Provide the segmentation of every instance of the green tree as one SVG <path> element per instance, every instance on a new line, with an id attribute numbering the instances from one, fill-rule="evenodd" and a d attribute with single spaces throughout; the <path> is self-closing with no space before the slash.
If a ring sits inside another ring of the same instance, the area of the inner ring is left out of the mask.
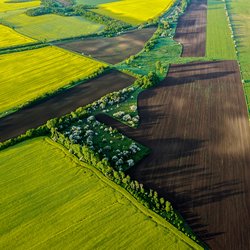
<path id="1" fill-rule="evenodd" d="M 170 212 L 172 210 L 172 206 L 170 202 L 168 201 L 166 201 L 165 206 L 165 208 L 166 212 Z"/>

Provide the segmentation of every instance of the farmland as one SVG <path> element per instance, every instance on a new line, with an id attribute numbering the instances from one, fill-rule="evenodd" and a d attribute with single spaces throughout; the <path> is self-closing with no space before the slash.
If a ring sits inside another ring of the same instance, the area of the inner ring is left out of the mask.
<path id="1" fill-rule="evenodd" d="M 83 53 L 87 55 L 91 54 L 90 55 L 95 58 L 102 61 L 114 64 L 120 62 L 124 60 L 132 55 L 136 54 L 143 48 L 145 43 L 153 34 L 156 30 L 156 28 L 147 28 L 149 29 L 136 30 L 129 32 L 119 36 L 108 38 L 82 39 L 70 42 L 58 43 L 56 45 L 66 49 L 74 51 L 79 53 Z"/>
<path id="2" fill-rule="evenodd" d="M 192 0 L 186 11 L 188 14 L 181 16 L 178 22 L 177 31 L 175 36 L 175 40 L 179 42 L 183 45 L 183 49 L 182 56 L 185 57 L 200 57 L 205 56 L 206 46 L 206 23 L 207 11 L 206 4 L 207 0 Z"/>
<path id="3" fill-rule="evenodd" d="M 229 23 L 227 19 L 225 8 L 225 3 L 219 0 L 208 0 L 207 24 L 206 50 L 206 56 L 211 57 L 217 59 L 236 59 L 236 54 L 232 37 L 231 38 L 232 34 L 229 27 Z"/>
<path id="4" fill-rule="evenodd" d="M 32 50 L 2 55 L 0 57 L 0 67 L 3 72 L 1 76 L 0 109 L 0 114 L 23 105 L 47 93 L 53 92 L 60 88 L 65 86 L 76 80 L 83 79 L 96 72 L 105 65 L 103 64 L 81 56 L 70 53 L 62 49 L 50 46 L 48 47 Z"/>
<path id="5" fill-rule="evenodd" d="M 119 248 L 127 248 L 128 244 L 131 249 L 147 247 L 161 249 L 170 246 L 174 249 L 202 249 L 198 245 L 179 232 L 169 224 L 153 213 L 136 202 L 129 194 L 88 166 L 83 166 L 64 149 L 46 138 L 37 138 L 17 145 L 0 152 L 1 167 L 0 172 L 2 177 L 1 188 L 1 241 L 0 245 L 2 249 L 27 248 L 60 248 L 69 249 L 78 248 L 83 246 L 87 249 L 101 248 L 106 249 L 114 245 Z"/>
<path id="6" fill-rule="evenodd" d="M 172 65 L 169 70 L 167 78 L 158 86 L 139 95 L 138 104 L 140 119 L 140 126 L 135 130 L 130 128 L 105 115 L 98 116 L 98 120 L 116 128 L 129 137 L 152 149 L 151 154 L 128 172 L 131 176 L 169 198 L 184 216 L 198 235 L 209 244 L 212 249 L 246 249 L 250 248 L 248 224 L 249 213 L 247 209 L 249 205 L 249 174 L 248 167 L 250 163 L 250 135 L 248 117 L 237 61 L 197 62 L 181 65 Z M 184 45 L 183 56 L 205 56 L 206 48 L 206 7 L 204 2 L 193 1 L 186 12 L 179 21 L 175 37 L 180 38 Z M 171 59 L 173 63 L 180 54 L 179 46 L 172 42 L 168 42 L 172 47 L 173 58 L 166 56 L 166 60 Z M 146 61 L 146 52 L 143 61 L 141 55 L 135 61 L 150 64 L 150 55 Z M 155 58 L 160 45 L 159 42 L 150 53 Z M 145 74 L 142 70 L 137 68 L 133 71 Z M 199 28 L 199 33 L 195 35 L 191 33 Z M 222 43 L 219 49 L 223 51 L 223 47 L 227 43 Z M 155 67 L 152 63 L 151 70 Z M 131 68 L 136 65 L 132 63 Z M 193 58 L 186 58 L 187 61 Z M 164 47 L 160 47 L 162 51 Z"/>
<path id="7" fill-rule="evenodd" d="M 132 178 L 137 179 L 148 187 L 158 190 L 160 194 L 170 198 L 173 203 L 186 218 L 199 236 L 209 244 L 212 249 L 238 249 L 242 249 L 250 244 L 248 238 L 247 221 L 248 214 L 244 204 L 248 207 L 250 199 L 248 191 L 250 187 L 245 180 L 250 178 L 250 172 L 247 168 L 250 164 L 250 132 L 243 91 L 236 62 L 232 61 L 214 62 L 195 63 L 171 66 L 168 76 L 160 85 L 139 95 L 138 106 L 140 118 L 140 126 L 135 130 L 127 127 L 107 117 L 97 119 L 115 128 L 136 141 L 152 149 L 151 154 L 143 160 L 129 172 Z M 218 235 L 217 237 L 210 237 L 205 231 Z M 225 215 L 226 210 L 228 219 L 224 221 Z"/>
<path id="8" fill-rule="evenodd" d="M 36 7 L 40 5 L 40 0 L 22 1 L 19 2 L 14 0 L 6 1 L 8 0 L 0 0 L 0 12 L 4 12 L 14 10 L 22 9 L 27 8 Z"/>
<path id="9" fill-rule="evenodd" d="M 247 99 L 249 112 L 250 95 L 248 21 L 249 15 L 247 0 L 189 0 L 180 0 L 169 8 L 173 1 L 129 0 L 58 0 L 64 5 L 52 7 L 55 2 L 49 2 L 51 10 L 44 10 L 44 15 L 27 18 L 46 18 L 56 16 L 60 18 L 78 18 L 82 15 L 88 20 L 102 24 L 98 36 L 71 38 L 57 41 L 59 30 L 44 30 L 39 44 L 1 51 L 0 66 L 4 80 L 0 98 L 8 107 L 3 110 L 0 120 L 0 167 L 0 173 L 3 177 L 2 226 L 3 239 L 0 248 L 16 248 L 17 241 L 21 248 L 68 248 L 107 249 L 111 248 L 152 249 L 234 249 L 250 249 L 249 213 L 250 201 L 250 128 L 245 95 Z M 1 23 L 16 29 L 23 28 L 11 21 L 24 16 L 24 9 L 0 13 Z M 16 112 L 15 107 L 30 104 Z M 74 4 L 86 4 L 95 6 L 78 6 Z M 127 24 L 138 25 L 135 29 Z M 92 56 L 101 62 L 93 61 Z M 58 28 L 62 22 L 58 20 Z M 58 37 L 66 38 L 66 34 Z M 32 23 L 27 21 L 26 26 Z"/>
<path id="10" fill-rule="evenodd" d="M 18 33 L 10 28 L 0 24 L 0 31 L 1 35 L 0 40 L 0 48 L 8 47 L 25 44 L 31 43 L 36 41 L 28 37 L 26 37 Z"/>
<path id="11" fill-rule="evenodd" d="M 127 87 L 133 83 L 134 78 L 117 71 L 113 71 L 109 73 L 102 75 L 83 84 L 80 84 L 74 87 L 45 100 L 0 119 L 0 142 L 17 136 L 25 132 L 29 129 L 37 127 L 47 122 L 47 120 L 64 115 L 78 108 L 93 102 L 112 91 L 117 91 L 123 88 Z"/>
<path id="12" fill-rule="evenodd" d="M 118 64 L 117 68 L 121 70 L 127 70 L 139 75 L 147 75 L 151 71 L 157 72 L 161 79 L 165 78 L 170 64 L 175 64 L 186 63 L 194 61 L 201 61 L 210 60 L 210 58 L 202 57 L 205 55 L 206 33 L 205 23 L 206 15 L 206 8 L 204 8 L 204 2 L 198 2 L 194 1 L 188 8 L 186 12 L 194 8 L 197 10 L 190 16 L 182 15 L 178 22 L 173 21 L 167 31 L 158 29 L 156 33 L 160 32 L 161 35 L 156 38 L 153 47 L 148 51 L 144 50 L 128 63 L 124 61 Z M 194 36 L 193 31 L 199 29 L 199 33 Z M 157 68 L 156 64 L 160 62 L 161 66 L 161 69 Z M 180 42 L 184 45 L 182 46 L 179 42 Z M 195 19 L 197 21 L 191 21 Z"/>
<path id="13" fill-rule="evenodd" d="M 10 26 L 15 28 L 15 30 L 25 35 L 41 41 L 47 41 L 56 40 L 64 38 L 74 37 L 86 35 L 100 32 L 105 26 L 99 24 L 88 21 L 82 17 L 78 16 L 62 16 L 53 14 L 49 14 L 35 17 L 26 15 L 23 11 L 16 11 L 14 12 L 0 14 L 0 18 L 6 23 Z"/>
<path id="14" fill-rule="evenodd" d="M 31 43 L 36 41 L 28 37 L 26 37 L 18 33 L 10 28 L 0 24 L 0 31 L 1 35 L 0 40 L 0 48 L 9 47 L 13 46 L 26 44 Z"/>
<path id="15" fill-rule="evenodd" d="M 138 25 L 145 22 L 158 16 L 170 8 L 174 1 L 170 0 L 165 1 L 159 0 L 123 0 L 121 1 L 106 3 L 98 5 L 98 9 L 96 12 L 101 14 L 106 15 L 111 17 L 134 25 Z M 148 6 L 155 6 L 152 8 L 148 8 Z"/>
<path id="16" fill-rule="evenodd" d="M 237 45 L 238 59 L 240 63 L 241 73 L 242 71 L 242 76 L 245 82 L 244 86 L 245 88 L 245 92 L 248 103 L 248 110 L 250 115 L 250 46 L 249 42 L 250 36 L 250 19 L 249 2 L 246 0 L 239 0 L 236 2 L 227 0 L 226 1 L 230 18 L 235 36 L 235 38 Z"/>

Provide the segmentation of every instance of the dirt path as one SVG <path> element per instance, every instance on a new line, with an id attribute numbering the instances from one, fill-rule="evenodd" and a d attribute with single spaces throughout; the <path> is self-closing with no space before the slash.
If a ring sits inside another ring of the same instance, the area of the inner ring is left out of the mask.
<path id="1" fill-rule="evenodd" d="M 156 27 L 151 27 L 153 28 L 148 28 L 140 30 L 134 30 L 122 35 L 116 37 L 106 38 L 98 38 L 86 39 L 82 40 L 80 39 L 76 41 L 69 42 L 57 43 L 56 45 L 63 48 L 80 53 L 85 53 L 83 54 L 90 55 L 99 60 L 113 64 L 120 62 L 131 56 L 136 54 L 143 49 L 145 42 L 149 40 L 157 29 Z"/>
<path id="2" fill-rule="evenodd" d="M 173 38 L 179 42 L 183 45 L 183 50 L 182 57 L 201 57 L 205 56 L 206 50 L 206 33 L 207 11 L 207 0 L 192 0 L 191 4 L 188 7 L 183 16 L 179 19 L 175 37 Z"/>
<path id="3" fill-rule="evenodd" d="M 183 65 L 172 65 L 168 77 L 157 87 L 142 93 L 139 97 L 139 110 L 142 123 L 138 129 L 128 129 L 112 119 L 102 116 L 98 119 L 117 128 L 130 137 L 152 149 L 152 153 L 129 172 L 132 178 L 137 180 L 149 187 L 158 190 L 160 194 L 170 199 L 185 218 L 194 231 L 214 249 L 250 249 L 250 229 L 249 225 L 250 217 L 249 209 L 250 205 L 250 129 L 248 121 L 247 111 L 237 63 L 233 61 L 195 63 Z"/>
<path id="4" fill-rule="evenodd" d="M 112 72 L 107 74 L 83 84 L 77 86 L 53 97 L 17 112 L 4 118 L 0 119 L 0 141 L 3 141 L 13 137 L 15 137 L 27 131 L 28 129 L 35 128 L 43 124 L 48 120 L 55 117 L 59 117 L 66 114 L 71 112 L 78 108 L 86 105 L 90 103 L 111 92 L 116 91 L 128 86 L 134 82 L 134 78 L 117 71 Z"/>

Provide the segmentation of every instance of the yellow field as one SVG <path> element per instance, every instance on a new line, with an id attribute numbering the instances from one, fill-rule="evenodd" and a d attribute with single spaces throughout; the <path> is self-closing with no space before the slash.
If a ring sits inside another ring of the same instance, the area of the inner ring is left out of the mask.
<path id="1" fill-rule="evenodd" d="M 105 64 L 97 62 L 91 59 L 75 54 L 69 52 L 62 49 L 50 46 L 43 48 L 14 53 L 1 55 L 0 58 L 1 78 L 0 87 L 0 115 L 7 111 L 25 104 L 49 92 L 53 92 L 59 88 L 65 86 L 74 80 L 82 79 L 95 72 L 102 66 L 105 66 Z"/>
<path id="2" fill-rule="evenodd" d="M 0 40 L 0 48 L 13 46 L 25 44 L 34 42 L 36 41 L 28 37 L 22 35 L 18 33 L 12 29 L 6 26 L 0 24 L 0 35 L 1 33 Z"/>
<path id="3" fill-rule="evenodd" d="M 168 9 L 173 4 L 174 0 L 120 0 L 122 1 L 108 3 L 99 5 L 96 11 L 101 14 L 109 16 L 113 18 L 118 19 L 131 24 L 137 25 L 146 21 L 159 15 L 164 11 Z"/>
<path id="4" fill-rule="evenodd" d="M 204 249 L 191 240 L 162 218 L 139 203 L 128 193 L 122 188 L 109 180 L 93 167 L 84 165 L 71 156 L 67 150 L 47 138 L 36 138 L 16 145 L 0 152 L 1 197 L 0 208 L 0 222 L 1 234 L 0 249 L 6 250 L 21 249 L 100 249 L 140 249 L 199 250 Z"/>
<path id="5" fill-rule="evenodd" d="M 27 8 L 35 7 L 40 5 L 40 0 L 36 0 L 24 2 L 16 3 L 14 0 L 13 2 L 10 0 L 0 0 L 0 12 L 2 12 L 7 11 L 20 9 Z"/>

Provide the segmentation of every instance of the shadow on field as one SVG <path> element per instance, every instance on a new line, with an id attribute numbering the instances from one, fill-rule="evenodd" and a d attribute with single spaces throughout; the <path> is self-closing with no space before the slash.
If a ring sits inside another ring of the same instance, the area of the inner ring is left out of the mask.
<path id="1" fill-rule="evenodd" d="M 182 65 L 171 65 L 167 78 L 154 88 L 145 91 L 140 94 L 138 100 L 138 110 L 140 117 L 140 126 L 136 129 L 132 129 L 105 115 L 98 115 L 97 120 L 116 128 L 124 134 L 151 149 L 151 153 L 132 168 L 128 172 L 132 179 L 136 179 L 146 187 L 157 190 L 160 195 L 171 201 L 174 206 L 181 214 L 196 234 L 213 249 L 250 249 L 248 222 L 249 214 L 247 208 L 250 204 L 249 194 L 250 164 L 250 132 L 246 106 L 237 61 L 216 61 L 214 62 L 201 62 Z"/>
<path id="2" fill-rule="evenodd" d="M 158 191 L 159 195 L 169 199 L 177 211 L 180 211 L 182 216 L 198 237 L 205 241 L 214 239 L 216 236 L 223 235 L 225 231 L 212 231 L 207 229 L 208 225 L 214 223 L 210 221 L 204 223 L 204 218 L 194 213 L 194 208 L 205 207 L 207 206 L 212 207 L 214 213 L 218 213 L 216 206 L 225 200 L 238 196 L 244 193 L 239 180 L 233 179 L 226 181 L 218 181 L 213 183 L 213 185 L 207 184 L 212 179 L 218 180 L 220 176 L 210 171 L 204 166 L 197 164 L 186 164 L 187 159 L 196 158 L 205 148 L 208 141 L 196 139 L 182 139 L 177 137 L 171 138 L 161 138 L 157 136 L 152 139 L 147 131 L 158 123 L 151 120 L 162 119 L 165 117 L 159 112 L 150 113 L 146 112 L 147 107 L 140 107 L 140 114 L 143 114 L 143 122 L 138 129 L 129 128 L 125 125 L 106 115 L 101 114 L 96 117 L 99 121 L 116 128 L 124 134 L 148 147 L 152 150 L 150 154 L 139 162 L 139 166 L 131 169 L 127 172 L 133 179 L 139 179 L 147 188 L 151 188 Z M 173 165 L 172 162 L 178 162 L 178 165 Z M 139 172 L 136 171 L 140 168 Z"/>

